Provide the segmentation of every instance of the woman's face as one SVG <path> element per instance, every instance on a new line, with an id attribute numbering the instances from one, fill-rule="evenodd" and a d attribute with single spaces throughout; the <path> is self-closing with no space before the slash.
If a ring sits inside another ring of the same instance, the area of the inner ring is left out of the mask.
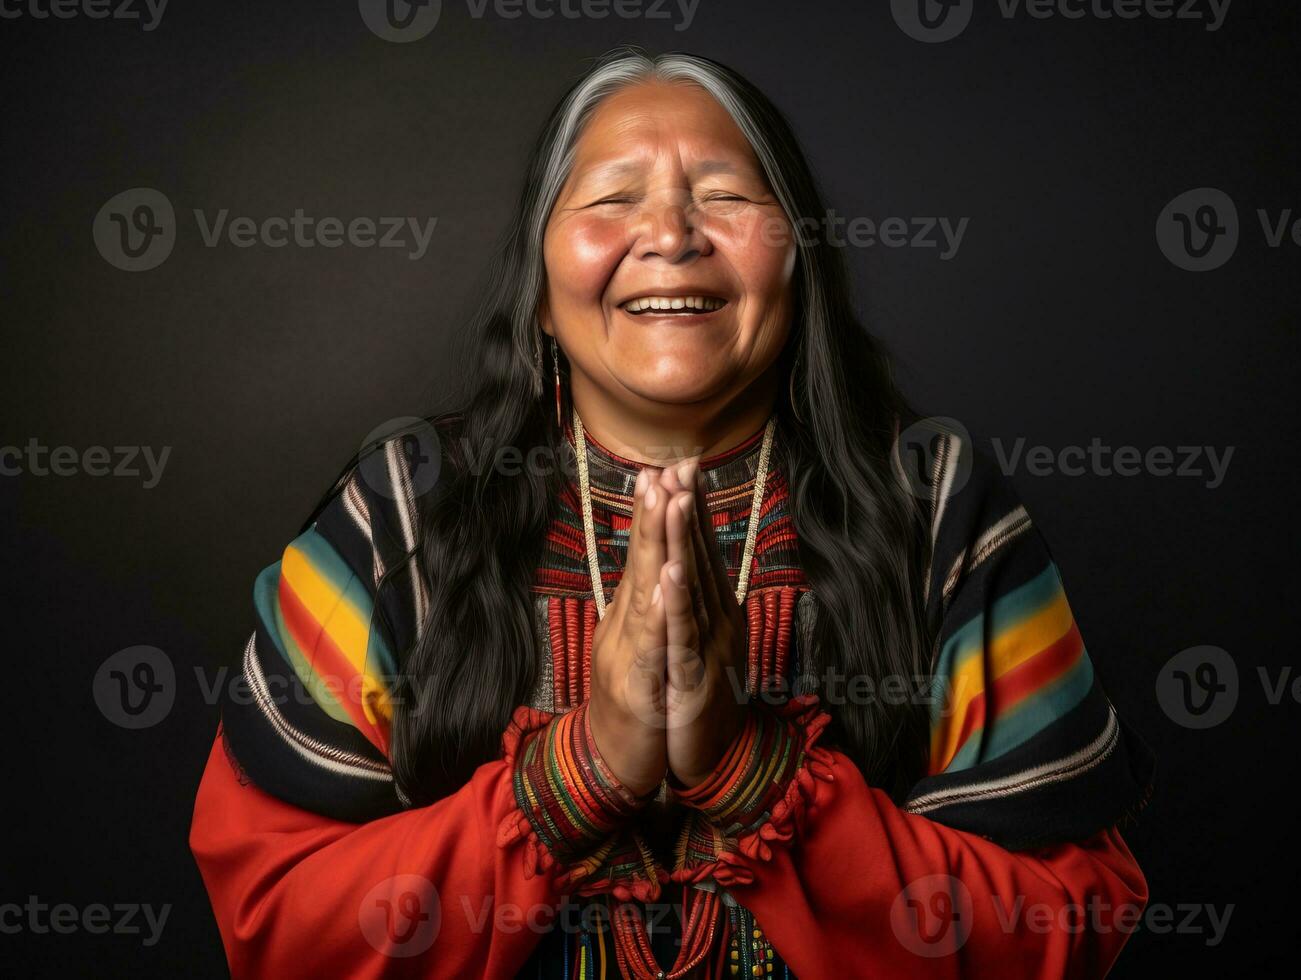
<path id="1" fill-rule="evenodd" d="M 621 90 L 600 104 L 577 143 L 573 169 L 550 215 L 543 245 L 548 288 L 541 316 L 544 331 L 555 336 L 570 361 L 574 389 L 593 385 L 606 398 L 645 412 L 648 403 L 725 405 L 771 367 L 788 337 L 791 318 L 791 283 L 796 254 L 789 223 L 767 184 L 753 150 L 726 111 L 700 87 L 684 84 L 644 83 Z"/>

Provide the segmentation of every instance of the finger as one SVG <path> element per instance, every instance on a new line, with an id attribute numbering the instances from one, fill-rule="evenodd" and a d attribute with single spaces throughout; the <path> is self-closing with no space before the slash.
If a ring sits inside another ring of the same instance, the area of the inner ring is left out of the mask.
<path id="1" fill-rule="evenodd" d="M 703 677 L 703 660 L 701 656 L 701 639 L 700 626 L 692 604 L 688 568 L 682 561 L 674 559 L 666 563 L 661 573 L 660 584 L 665 606 L 667 647 L 665 669 L 670 698 L 676 692 L 687 692 L 695 689 Z"/>
<path id="2" fill-rule="evenodd" d="M 644 617 L 650 605 L 651 594 L 658 582 L 660 569 L 666 559 L 665 523 L 668 495 L 659 485 L 658 472 L 652 470 L 647 473 L 645 491 L 640 503 L 634 505 L 635 533 L 630 533 L 629 547 L 622 580 L 629 580 L 628 607 L 625 623 L 628 636 L 636 636 L 640 619 Z"/>
<path id="3" fill-rule="evenodd" d="M 693 508 L 690 492 L 682 491 L 673 496 L 667 507 L 666 522 L 667 561 L 678 561 L 683 565 L 685 577 L 685 587 L 691 600 L 692 609 L 702 634 L 709 634 L 709 613 L 700 579 L 698 563 L 693 545 L 690 525 Z"/>
<path id="4" fill-rule="evenodd" d="M 671 492 L 694 489 L 693 477 L 699 466 L 699 455 L 685 457 L 678 461 L 664 467 L 661 473 L 661 483 Z"/>
<path id="5" fill-rule="evenodd" d="M 634 654 L 629 673 L 629 687 L 630 703 L 643 722 L 663 728 L 663 714 L 665 710 L 665 679 L 667 648 L 667 615 L 663 592 L 657 577 L 648 608 L 640 620 L 640 626 L 633 645 Z"/>
<path id="6" fill-rule="evenodd" d="M 724 570 L 722 577 L 721 595 L 716 570 L 710 564 L 701 527 L 702 517 L 705 522 L 709 521 L 708 512 L 703 503 L 703 478 L 700 474 L 698 457 L 691 457 L 671 468 L 674 472 L 674 485 L 692 491 L 693 505 L 687 513 L 688 540 L 693 559 L 695 580 L 699 585 L 707 622 L 712 622 L 718 617 L 728 615 L 722 598 L 730 590 Z"/>

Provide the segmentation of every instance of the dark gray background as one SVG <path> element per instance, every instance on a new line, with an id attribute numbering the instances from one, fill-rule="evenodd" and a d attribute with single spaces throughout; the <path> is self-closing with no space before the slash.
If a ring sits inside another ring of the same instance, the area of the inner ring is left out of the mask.
<path id="1" fill-rule="evenodd" d="M 234 662 L 252 625 L 251 588 L 365 435 L 388 418 L 432 412 L 457 376 L 474 371 L 457 350 L 487 262 L 515 200 L 523 156 L 546 112 L 591 56 L 624 41 L 709 55 L 746 72 L 793 120 L 834 210 L 842 216 L 971 218 L 959 254 L 942 262 L 934 249 L 849 248 L 865 319 L 896 350 L 907 391 L 925 413 L 955 416 L 977 434 L 1039 445 L 1235 446 L 1225 482 L 1159 476 L 1012 476 L 1054 550 L 1090 652 L 1114 701 L 1159 753 L 1158 793 L 1129 840 L 1148 875 L 1154 904 L 1234 906 L 1224 942 L 1144 931 L 1132 938 L 1116 976 L 1271 966 L 1291 947 L 1292 913 L 1296 700 L 1270 705 L 1260 682 L 1296 660 L 1294 529 L 1298 245 L 1266 246 L 1255 209 L 1299 211 L 1296 110 L 1297 15 L 1293 4 L 1234 3 L 1218 32 L 1189 21 L 1005 18 L 982 2 L 965 33 L 946 44 L 917 43 L 899 30 L 886 3 L 701 2 L 689 30 L 662 20 L 472 19 L 464 3 L 446 3 L 437 29 L 415 44 L 389 44 L 366 30 L 355 3 L 173 3 L 152 32 L 126 20 L 0 19 L 4 69 L 1 444 L 172 446 L 160 484 L 116 477 L 0 476 L 5 644 L 9 685 L 5 901 L 172 904 L 161 942 L 148 949 L 133 935 L 4 935 L 0 960 L 31 975 L 223 975 L 221 945 L 186 839 L 193 797 L 218 716 L 196 679 Z M 191 209 L 267 218 L 303 208 L 310 216 L 437 216 L 432 248 L 419 262 L 394 249 L 203 246 Z M 1237 254 L 1219 270 L 1190 274 L 1166 261 L 1153 233 L 1159 212 L 1180 193 L 1209 185 L 1236 201 L 1242 226 Z M 158 189 L 175 205 L 180 229 L 171 257 L 148 273 L 119 272 L 93 246 L 91 221 L 113 195 L 140 186 Z M 107 656 L 139 643 L 161 648 L 177 669 L 176 706 L 153 728 L 127 732 L 97 710 L 91 683 Z M 1193 732 L 1160 710 L 1155 692 L 1163 665 L 1181 649 L 1210 644 L 1230 652 L 1241 680 L 1237 709 L 1216 728 Z"/>

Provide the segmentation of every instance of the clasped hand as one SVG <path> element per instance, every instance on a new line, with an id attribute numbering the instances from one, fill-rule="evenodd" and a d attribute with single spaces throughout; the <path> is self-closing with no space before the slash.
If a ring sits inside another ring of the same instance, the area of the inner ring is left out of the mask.
<path id="1" fill-rule="evenodd" d="M 624 785 L 641 796 L 660 784 L 667 774 L 685 786 L 695 786 L 708 776 L 741 729 L 747 708 L 743 703 L 745 622 L 722 561 L 704 503 L 704 485 L 695 456 L 661 470 L 645 466 L 637 479 L 627 557 L 622 578 L 593 636 L 589 720 L 598 752 Z"/>

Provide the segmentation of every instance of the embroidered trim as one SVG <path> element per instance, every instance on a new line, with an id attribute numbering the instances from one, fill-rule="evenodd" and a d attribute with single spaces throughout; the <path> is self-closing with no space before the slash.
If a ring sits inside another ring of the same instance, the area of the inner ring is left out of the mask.
<path id="1" fill-rule="evenodd" d="M 831 753 L 816 744 L 830 721 L 815 695 L 801 695 L 775 708 L 756 708 L 713 774 L 698 786 L 674 794 L 691 812 L 680 835 L 671 881 L 696 884 L 711 879 L 724 887 L 753 882 L 753 861 L 771 861 L 773 845 L 790 843 L 804 817 L 815 810 L 818 781 L 834 782 Z"/>
<path id="2" fill-rule="evenodd" d="M 342 775 L 392 783 L 393 775 L 390 769 L 375 761 L 326 743 L 299 730 L 287 720 L 276 705 L 263 674 L 256 650 L 256 632 L 251 634 L 245 649 L 243 669 L 256 705 L 272 727 L 297 754 L 306 760 L 325 769 Z"/>
<path id="3" fill-rule="evenodd" d="M 1044 785 L 1062 782 L 1089 770 L 1102 763 L 1119 744 L 1120 733 L 1117 716 L 1112 708 L 1102 732 L 1093 742 L 1076 752 L 1062 758 L 999 780 L 992 780 L 963 787 L 931 793 L 906 802 L 902 809 L 914 813 L 926 813 L 957 802 L 994 798 L 1032 790 Z"/>
<path id="4" fill-rule="evenodd" d="M 962 550 L 951 565 L 942 588 L 942 597 L 945 604 L 949 601 L 955 588 L 964 574 L 969 574 L 1003 547 L 1030 529 L 1033 524 L 1023 505 L 1019 506 L 984 531 L 974 543 L 969 562 L 967 549 Z"/>
<path id="5" fill-rule="evenodd" d="M 499 824 L 497 846 L 507 849 L 522 840 L 525 845 L 525 878 L 554 871 L 557 887 L 574 889 L 578 895 L 611 894 L 622 900 L 650 901 L 657 898 L 666 875 L 657 865 L 650 849 L 630 825 L 630 820 L 655 794 L 637 797 L 615 777 L 596 750 L 585 704 L 563 714 L 550 714 L 525 706 L 517 708 L 503 739 L 503 753 L 511 770 L 517 807 Z"/>

